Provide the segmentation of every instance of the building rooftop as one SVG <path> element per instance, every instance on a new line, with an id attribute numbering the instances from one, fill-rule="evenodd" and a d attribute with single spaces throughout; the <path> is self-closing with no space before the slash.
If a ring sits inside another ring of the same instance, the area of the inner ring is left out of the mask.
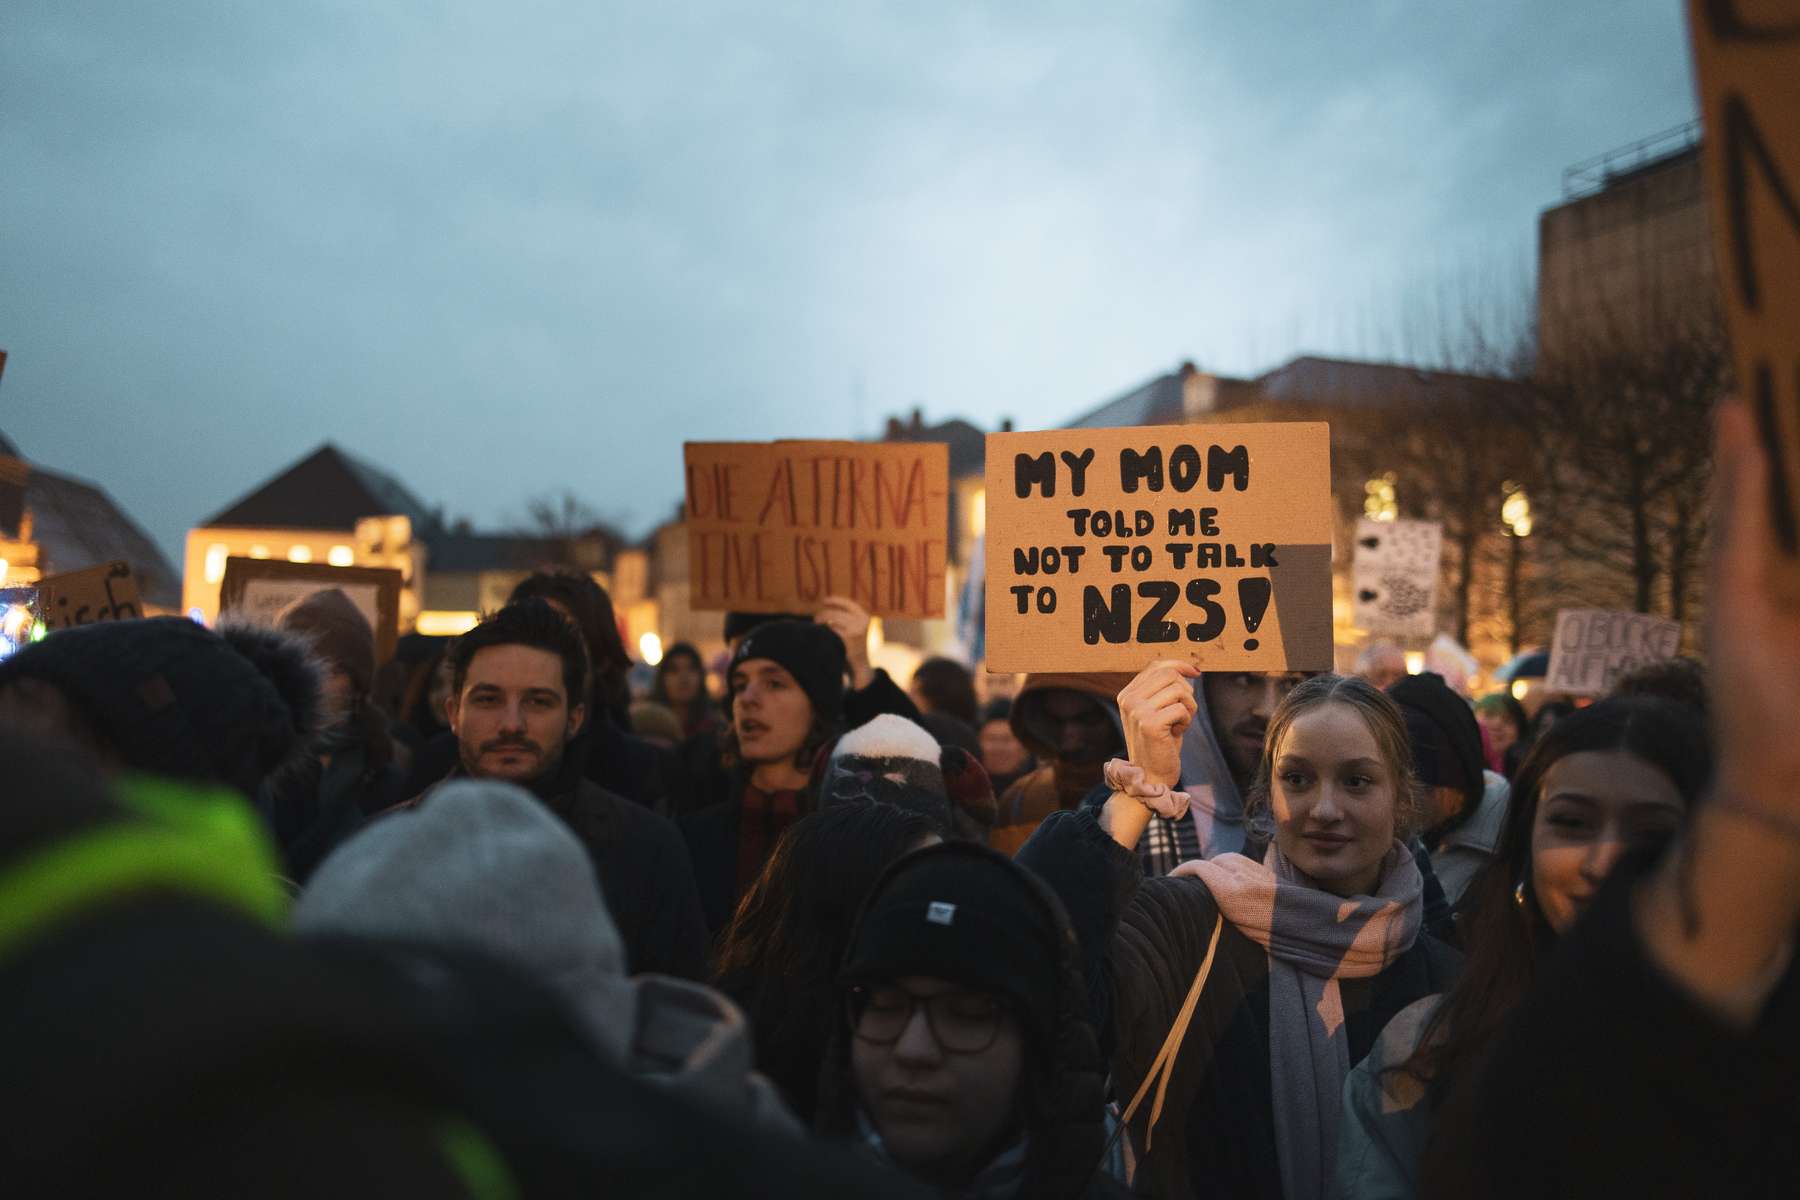
<path id="1" fill-rule="evenodd" d="M 412 521 L 416 536 L 425 537 L 438 527 L 437 517 L 394 477 L 328 443 L 201 524 L 205 527 L 304 528 L 353 531 L 359 518 L 391 514 L 405 515 Z"/>

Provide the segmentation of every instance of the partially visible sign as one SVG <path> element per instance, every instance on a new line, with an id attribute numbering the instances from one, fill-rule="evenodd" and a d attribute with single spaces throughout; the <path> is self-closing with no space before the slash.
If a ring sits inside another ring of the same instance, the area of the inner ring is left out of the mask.
<path id="1" fill-rule="evenodd" d="M 1333 655 L 1331 599 L 1332 514 L 1328 426 L 1321 422 L 1174 426 L 995 434 L 986 438 L 986 660 L 989 671 L 1136 671 L 1158 657 L 1186 658 L 1206 670 L 1286 671 L 1330 669 Z"/>
<path id="2" fill-rule="evenodd" d="M 688 443 L 684 446 L 690 606 L 699 611 L 813 612 L 827 595 L 846 595 L 876 616 L 941 618 L 945 611 L 948 522 L 948 446 L 942 443 L 795 441 L 764 443 Z"/>
<path id="3" fill-rule="evenodd" d="M 1800 598 L 1800 0 L 1691 0 L 1689 12 L 1705 131 L 1703 152 L 1716 250 L 1731 333 L 1738 390 L 1751 406 L 1771 465 L 1769 502 L 1783 569 L 1776 581 L 1783 591 Z"/>
<path id="4" fill-rule="evenodd" d="M 1679 651 L 1680 623 L 1644 613 L 1590 609 L 1559 610 L 1545 684 L 1548 691 L 1576 695 L 1600 695 L 1609 692 L 1619 677 L 1640 666 L 1674 657 Z"/>
<path id="5" fill-rule="evenodd" d="M 137 583 L 129 565 L 123 561 L 114 561 L 107 564 L 42 579 L 38 584 L 38 615 L 49 632 L 104 621 L 135 619 L 143 616 Z"/>
<path id="6" fill-rule="evenodd" d="M 399 633 L 399 596 L 402 589 L 402 572 L 393 568 L 345 567 L 242 557 L 227 558 L 220 594 L 220 613 L 271 627 L 286 607 L 319 591 L 340 588 L 370 623 L 375 635 L 377 659 L 384 664 L 393 656 Z"/>
<path id="7" fill-rule="evenodd" d="M 1372 634 L 1423 640 L 1436 633 L 1437 590 L 1442 549 L 1442 526 L 1440 522 L 1400 519 L 1385 522 L 1360 517 L 1357 527 L 1353 571 L 1353 624 Z"/>

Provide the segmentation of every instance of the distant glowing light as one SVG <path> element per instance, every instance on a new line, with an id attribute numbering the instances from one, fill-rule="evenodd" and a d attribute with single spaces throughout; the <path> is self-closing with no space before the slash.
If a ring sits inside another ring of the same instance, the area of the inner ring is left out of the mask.
<path id="1" fill-rule="evenodd" d="M 428 636 L 459 636 L 473 628 L 479 622 L 479 613 L 472 611 L 440 611 L 428 610 L 419 612 L 415 627 L 417 633 Z"/>
<path id="2" fill-rule="evenodd" d="M 1510 685 L 1510 693 L 1515 700 L 1522 700 L 1528 690 L 1529 686 L 1528 681 L 1524 679 L 1514 679 Z"/>
<path id="3" fill-rule="evenodd" d="M 187 615 L 192 622 L 205 626 L 205 619 L 203 610 L 198 607 L 193 607 L 188 610 Z"/>
<path id="4" fill-rule="evenodd" d="M 328 564 L 335 567 L 351 567 L 355 561 L 355 554 L 352 547 L 340 544 L 330 548 L 327 557 Z"/>
<path id="5" fill-rule="evenodd" d="M 287 555 L 288 561 L 296 563 L 310 563 L 313 559 L 312 549 L 304 545 L 296 545 L 289 548 Z"/>
<path id="6" fill-rule="evenodd" d="M 1409 674 L 1418 674 L 1424 669 L 1424 653 L 1417 651 L 1409 651 L 1404 654 L 1407 669 Z"/>
<path id="7" fill-rule="evenodd" d="M 1397 476 L 1390 471 L 1365 482 L 1364 516 L 1379 521 L 1394 521 L 1398 516 L 1397 493 Z"/>
<path id="8" fill-rule="evenodd" d="M 271 558 L 271 553 L 267 545 L 257 544 L 250 547 L 249 554 L 251 558 L 261 560 Z"/>
<path id="9" fill-rule="evenodd" d="M 639 639 L 639 649 L 643 661 L 650 666 L 657 666 L 663 658 L 663 647 L 660 637 L 654 632 L 646 632 Z"/>
<path id="10" fill-rule="evenodd" d="M 25 641 L 33 623 L 33 616 L 29 607 L 22 605 L 8 605 L 0 616 L 0 634 L 14 643 Z"/>

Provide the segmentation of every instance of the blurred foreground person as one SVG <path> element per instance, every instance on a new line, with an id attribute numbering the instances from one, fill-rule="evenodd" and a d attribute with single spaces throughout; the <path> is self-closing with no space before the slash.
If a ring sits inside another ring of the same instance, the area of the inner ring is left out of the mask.
<path id="1" fill-rule="evenodd" d="M 705 972 L 705 933 L 692 871 L 679 833 L 667 819 L 604 789 L 583 775 L 580 757 L 570 754 L 570 744 L 587 718 L 586 651 L 576 628 L 543 600 L 527 599 L 504 607 L 458 639 L 451 652 L 453 687 L 448 712 L 458 743 L 460 763 L 448 778 L 497 779 L 524 786 L 575 833 L 590 855 L 609 909 L 624 939 L 631 970 L 699 979 Z"/>
<path id="2" fill-rule="evenodd" d="M 1704 732 L 1690 714 L 1665 702 L 1612 699 L 1560 721 L 1535 747 L 1519 773 L 1516 796 L 1493 860 L 1474 889 L 1464 943 L 1470 952 L 1462 974 L 1449 994 L 1422 999 L 1395 1017 L 1347 1085 L 1338 1167 L 1339 1192 L 1348 1199 L 1417 1195 L 1420 1157 L 1456 1084 L 1476 1076 L 1506 1020 L 1524 1001 L 1542 965 L 1624 855 L 1665 846 L 1694 804 L 1710 773 Z M 1467 1134 L 1443 1128 L 1447 1141 L 1466 1145 Z"/>
<path id="3" fill-rule="evenodd" d="M 857 914 L 876 879 L 888 865 L 906 853 L 942 840 L 939 831 L 925 815 L 880 802 L 845 803 L 802 818 L 783 835 L 756 882 L 743 898 L 721 939 L 715 975 L 717 986 L 744 1008 L 754 1028 L 757 1065 L 774 1083 L 798 1117 L 810 1127 L 815 1114 L 820 1069 L 840 998 L 837 977 Z"/>
<path id="4" fill-rule="evenodd" d="M 1794 735 L 1793 714 L 1800 711 L 1800 612 L 1774 596 L 1777 549 L 1770 516 L 1769 465 L 1745 405 L 1726 405 L 1718 415 L 1717 477 L 1722 484 L 1708 593 L 1713 728 L 1718 754 L 1715 781 L 1678 843 L 1647 871 L 1621 867 L 1558 946 L 1523 1005 L 1491 1047 L 1485 1069 L 1472 1082 L 1466 1140 L 1442 1144 L 1434 1137 L 1421 1178 L 1427 1196 L 1793 1196 L 1800 1187 L 1800 988 L 1792 952 L 1800 919 L 1800 739 Z"/>
<path id="5" fill-rule="evenodd" d="M 325 718 L 319 666 L 303 641 L 274 630 L 226 623 L 216 632 L 180 616 L 92 624 L 59 631 L 0 660 L 0 727 L 22 735 L 47 737 L 81 749 L 106 769 L 144 772 L 189 781 L 222 785 L 246 797 L 254 797 L 266 782 L 302 768 Z"/>
<path id="6" fill-rule="evenodd" d="M 1422 931 L 1425 883 L 1406 840 L 1418 816 L 1404 722 L 1393 702 L 1358 677 L 1319 676 L 1292 689 L 1274 712 L 1247 814 L 1272 835 L 1260 859 L 1234 853 L 1184 863 L 1169 876 L 1144 879 L 1135 846 L 1153 815 L 1176 816 L 1186 798 L 1176 791 L 1182 738 L 1197 709 L 1191 664 L 1164 660 L 1144 669 L 1119 695 L 1131 760 L 1107 764 L 1110 795 L 1102 808 L 1052 815 L 1019 854 L 1019 861 L 1054 884 L 1082 934 L 1091 1001 L 1110 1013 L 1114 1078 L 1139 1158 L 1135 1188 L 1166 1200 L 1215 1195 L 1316 1200 L 1333 1187 L 1342 1082 L 1392 1016 L 1420 997 L 1442 991 L 1453 978 L 1460 956 Z"/>
<path id="7" fill-rule="evenodd" d="M 873 1153 L 951 1196 L 1049 1199 L 1124 1195 L 1124 1189 L 1098 1169 L 1104 1148 L 1104 1072 L 1086 1005 L 1076 939 L 1054 894 L 1026 870 L 986 848 L 952 843 L 916 851 L 895 863 L 877 883 L 858 921 L 840 977 L 844 988 L 825 1061 L 817 1121 L 820 1132 L 865 1144 Z"/>
<path id="8" fill-rule="evenodd" d="M 773 1132 L 798 1134 L 802 1127 L 781 1105 L 768 1081 L 754 1074 L 749 1022 L 728 999 L 700 984 L 656 974 L 628 977 L 625 948 L 596 883 L 594 869 L 580 842 L 525 791 L 505 783 L 460 781 L 439 788 L 418 808 L 394 814 L 351 839 L 326 861 L 295 904 L 294 926 L 303 933 L 339 934 L 486 956 L 518 968 L 556 996 L 606 1060 L 727 1117 L 761 1125 Z"/>
<path id="9" fill-rule="evenodd" d="M 565 998 L 505 963 L 473 952 L 290 934 L 274 854 L 247 804 L 233 794 L 129 776 L 109 781 L 63 745 L 0 735 L 0 1042 L 7 1083 L 1 1103 L 0 1176 L 13 1196 L 360 1197 L 761 1196 L 913 1195 L 898 1182 L 822 1148 L 780 1136 L 627 1074 L 598 1050 Z"/>

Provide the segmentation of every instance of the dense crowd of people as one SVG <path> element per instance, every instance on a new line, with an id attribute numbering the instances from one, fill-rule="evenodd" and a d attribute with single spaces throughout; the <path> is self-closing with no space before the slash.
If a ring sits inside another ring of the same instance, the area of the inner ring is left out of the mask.
<path id="1" fill-rule="evenodd" d="M 1771 597 L 1764 462 L 1740 412 L 1720 418 L 1723 531 L 1715 548 L 1706 667 L 1684 659 L 1633 674 L 1597 702 L 1524 705 L 1507 692 L 1474 701 L 1374 644 L 1350 674 L 1207 672 L 1171 658 L 1124 676 L 1035 674 L 984 705 L 967 666 L 932 658 L 902 687 L 868 659 L 869 614 L 840 597 L 811 614 L 730 614 L 720 663 L 678 642 L 637 696 L 609 597 L 588 575 L 546 569 L 447 646 L 415 638 L 382 664 L 368 622 L 341 591 L 312 594 L 267 629 L 159 617 L 62 630 L 0 661 L 0 1034 L 9 1100 L 3 1176 L 12 1194 L 557 1195 L 1380 1198 L 1421 1196 L 1792 1195 L 1800 1185 L 1800 737 L 1800 616 Z"/>

